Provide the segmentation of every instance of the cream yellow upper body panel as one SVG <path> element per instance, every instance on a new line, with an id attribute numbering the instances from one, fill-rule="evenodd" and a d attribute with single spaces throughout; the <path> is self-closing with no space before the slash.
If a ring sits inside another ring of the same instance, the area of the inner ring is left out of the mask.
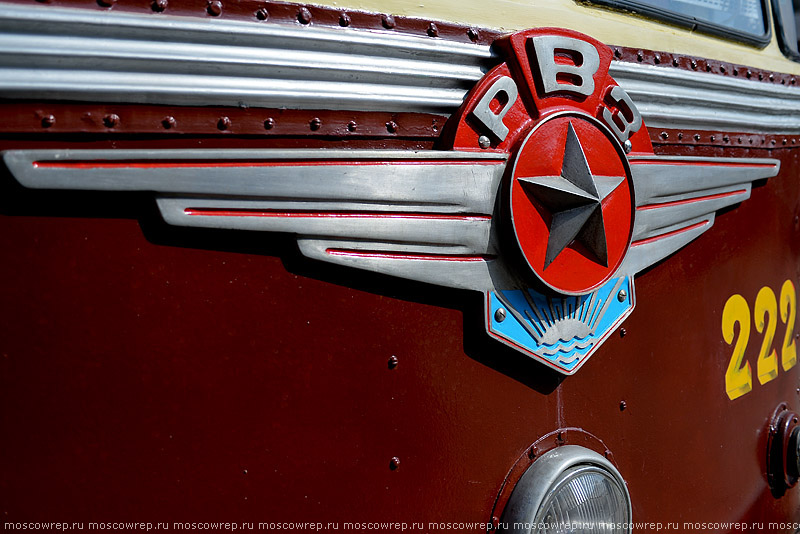
<path id="1" fill-rule="evenodd" d="M 461 0 L 457 2 L 450 0 L 318 0 L 319 5 L 431 19 L 495 29 L 509 33 L 529 28 L 551 26 L 572 29 L 586 34 L 608 44 L 683 54 L 751 66 L 774 71 L 800 74 L 800 65 L 786 58 L 779 48 L 774 30 L 770 42 L 764 49 L 689 30 L 634 14 L 615 11 L 570 0 L 549 0 L 542 2 L 511 0 Z"/>

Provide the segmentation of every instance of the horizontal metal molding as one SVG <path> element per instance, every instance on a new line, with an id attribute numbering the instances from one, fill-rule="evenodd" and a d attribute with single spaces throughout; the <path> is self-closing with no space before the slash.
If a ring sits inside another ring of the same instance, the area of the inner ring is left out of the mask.
<path id="1" fill-rule="evenodd" d="M 631 97 L 640 111 L 648 127 L 657 128 L 691 129 L 762 133 L 791 133 L 800 132 L 800 88 L 776 85 L 712 74 L 624 62 L 612 62 L 609 72 Z"/>
<path id="2" fill-rule="evenodd" d="M 161 15 L 139 15 L 42 6 L 6 5 L 0 13 L 0 96 L 7 98 L 34 98 L 178 105 L 226 105 L 260 107 L 314 108 L 393 111 L 449 112 L 459 106 L 467 90 L 484 75 L 492 58 L 488 47 L 435 39 L 346 28 L 338 29 L 299 27 Z"/>

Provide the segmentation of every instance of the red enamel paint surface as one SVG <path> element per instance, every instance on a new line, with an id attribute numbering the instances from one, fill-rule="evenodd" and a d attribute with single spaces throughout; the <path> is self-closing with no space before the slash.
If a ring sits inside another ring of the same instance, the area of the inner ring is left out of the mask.
<path id="1" fill-rule="evenodd" d="M 543 123 L 535 130 L 518 153 L 511 188 L 511 207 L 515 236 L 527 263 L 540 279 L 555 289 L 568 293 L 585 293 L 600 286 L 612 277 L 621 263 L 630 242 L 633 223 L 633 200 L 631 180 L 618 152 L 609 137 L 593 123 L 578 116 L 560 116 Z M 551 223 L 551 213 L 524 189 L 517 178 L 544 176 L 560 176 L 569 123 L 574 127 L 593 175 L 625 177 L 622 182 L 601 204 L 605 227 L 608 255 L 608 267 L 602 264 L 579 243 L 573 243 L 564 250 L 545 268 L 545 260 Z"/>

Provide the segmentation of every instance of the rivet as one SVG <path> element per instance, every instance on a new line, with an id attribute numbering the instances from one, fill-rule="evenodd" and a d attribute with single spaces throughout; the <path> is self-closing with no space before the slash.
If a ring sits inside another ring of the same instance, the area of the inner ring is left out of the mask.
<path id="1" fill-rule="evenodd" d="M 271 130 L 275 125 L 275 121 L 272 117 L 268 118 L 264 121 L 264 128 L 267 130 Z"/>
<path id="2" fill-rule="evenodd" d="M 697 62 L 694 60 L 692 60 L 691 63 L 691 68 L 695 70 L 697 70 L 698 66 Z"/>
<path id="3" fill-rule="evenodd" d="M 706 70 L 707 72 L 711 72 L 712 70 L 712 65 L 708 63 L 706 63 Z"/>
<path id="4" fill-rule="evenodd" d="M 613 457 L 613 455 L 611 451 L 607 449 L 606 451 L 605 449 L 604 455 L 606 459 L 611 460 Z"/>
<path id="5" fill-rule="evenodd" d="M 800 224 L 800 216 L 796 215 L 794 218 L 794 223 L 796 226 L 799 222 Z"/>
<path id="6" fill-rule="evenodd" d="M 297 16 L 297 20 L 302 24 L 308 24 L 311 22 L 312 16 L 311 12 L 305 6 L 299 9 Z"/>
<path id="7" fill-rule="evenodd" d="M 764 76 L 763 73 L 759 72 L 758 77 L 759 80 L 763 80 Z"/>
<path id="8" fill-rule="evenodd" d="M 393 121 L 388 121 L 386 124 L 387 131 L 390 133 L 396 133 L 398 129 L 398 125 Z"/>
<path id="9" fill-rule="evenodd" d="M 710 141 L 713 142 L 716 140 L 715 136 L 713 135 L 710 136 Z"/>
<path id="10" fill-rule="evenodd" d="M 620 58 L 622 57 L 622 53 L 621 49 L 617 48 L 615 48 L 614 52 L 614 56 L 619 59 Z"/>
<path id="11" fill-rule="evenodd" d="M 388 359 L 388 363 L 387 365 L 389 370 L 395 369 L 398 365 L 399 361 L 397 357 L 393 355 Z"/>
<path id="12" fill-rule="evenodd" d="M 738 140 L 738 142 L 740 145 L 743 141 L 742 137 L 738 137 L 737 142 Z"/>
<path id="13" fill-rule="evenodd" d="M 727 143 L 728 141 L 729 143 L 730 139 L 728 135 L 724 135 L 723 137 L 723 141 Z"/>
<path id="14" fill-rule="evenodd" d="M 627 332 L 625 328 L 620 328 L 620 337 L 624 337 L 626 336 Z"/>
<path id="15" fill-rule="evenodd" d="M 734 76 L 738 76 L 739 75 L 739 71 L 738 69 L 734 67 L 732 72 Z"/>
<path id="16" fill-rule="evenodd" d="M 381 22 L 384 28 L 389 29 L 393 29 L 395 26 L 395 20 L 393 16 L 391 15 L 385 14 L 381 16 Z"/>
<path id="17" fill-rule="evenodd" d="M 504 321 L 506 317 L 506 312 L 504 308 L 498 308 L 495 312 L 494 316 L 495 320 L 495 321 L 499 323 Z"/>
<path id="18" fill-rule="evenodd" d="M 427 35 L 431 37 L 438 37 L 439 33 L 438 27 L 435 23 L 431 22 L 427 30 Z"/>
<path id="19" fill-rule="evenodd" d="M 481 148 L 485 149 L 490 147 L 491 146 L 491 142 L 489 138 L 489 137 L 482 135 L 478 138 L 478 143 L 480 147 Z"/>
<path id="20" fill-rule="evenodd" d="M 654 63 L 656 64 L 660 64 L 661 62 L 661 58 L 660 54 L 656 53 L 654 56 Z"/>
<path id="21" fill-rule="evenodd" d="M 109 114 L 104 117 L 103 120 L 104 125 L 108 128 L 112 128 L 116 127 L 120 119 L 118 115 L 114 114 Z"/>
<path id="22" fill-rule="evenodd" d="M 781 84 L 784 85 L 786 84 L 786 82 L 785 78 L 781 78 Z"/>
<path id="23" fill-rule="evenodd" d="M 618 292 L 617 297 L 618 301 L 623 302 L 626 300 L 627 296 L 627 291 L 623 289 Z"/>
<path id="24" fill-rule="evenodd" d="M 751 145 L 754 144 L 754 140 L 753 138 L 749 138 L 749 142 Z"/>
<path id="25" fill-rule="evenodd" d="M 472 41 L 476 41 L 480 38 L 479 30 L 475 28 L 469 28 L 467 31 L 467 35 L 470 40 Z"/>
<path id="26" fill-rule="evenodd" d="M 667 140 L 669 136 L 668 132 L 664 131 L 662 131 L 660 135 L 662 139 Z"/>
<path id="27" fill-rule="evenodd" d="M 626 154 L 630 153 L 632 149 L 632 145 L 631 141 L 628 139 L 623 142 L 623 149 Z"/>
<path id="28" fill-rule="evenodd" d="M 221 15 L 222 11 L 222 2 L 218 0 L 213 0 L 207 4 L 207 13 L 213 16 L 217 16 Z"/>
<path id="29" fill-rule="evenodd" d="M 168 6 L 168 0 L 154 0 L 151 4 L 151 9 L 155 12 L 162 12 L 166 10 Z"/>
<path id="30" fill-rule="evenodd" d="M 795 144 L 796 142 L 796 140 L 795 139 L 791 139 L 791 144 Z"/>
<path id="31" fill-rule="evenodd" d="M 746 72 L 746 76 L 747 78 L 751 78 L 752 76 L 752 71 L 748 69 Z"/>
<path id="32" fill-rule="evenodd" d="M 528 455 L 530 459 L 535 459 L 538 455 L 538 448 L 534 445 L 529 449 L 528 454 Z"/>
<path id="33" fill-rule="evenodd" d="M 357 123 L 354 121 L 350 121 L 347 126 L 347 128 L 349 132 L 353 132 L 356 131 L 357 127 Z"/>
<path id="34" fill-rule="evenodd" d="M 256 18 L 259 20 L 264 21 L 268 20 L 269 16 L 269 11 L 265 8 L 259 8 L 255 13 Z"/>
<path id="35" fill-rule="evenodd" d="M 177 123 L 176 119 L 172 116 L 168 116 L 163 119 L 162 119 L 161 123 L 164 129 L 170 129 L 176 127 Z"/>
<path id="36" fill-rule="evenodd" d="M 220 130 L 226 130 L 230 128 L 232 124 L 231 119 L 226 116 L 222 116 L 224 117 L 220 117 L 217 123 L 217 128 Z"/>
<path id="37" fill-rule="evenodd" d="M 565 439 L 565 434 L 563 430 L 562 431 L 558 431 L 557 434 L 556 439 L 558 443 L 564 443 Z"/>
<path id="38" fill-rule="evenodd" d="M 54 125 L 56 121 L 56 119 L 54 115 L 46 115 L 41 119 L 41 123 L 42 127 L 47 128 L 48 128 Z"/>
<path id="39" fill-rule="evenodd" d="M 637 61 L 641 62 L 645 59 L 644 58 L 643 52 L 639 51 L 638 53 L 637 51 Z"/>
<path id="40" fill-rule="evenodd" d="M 726 67 L 724 65 L 720 65 L 719 70 L 720 68 L 720 73 L 725 74 L 726 72 Z"/>
<path id="41" fill-rule="evenodd" d="M 341 13 L 339 20 L 339 25 L 342 27 L 347 27 L 351 24 L 351 20 L 350 16 L 346 13 Z"/>
<path id="42" fill-rule="evenodd" d="M 793 85 L 797 84 L 796 83 L 796 79 L 795 78 L 791 78 L 790 80 L 790 84 Z"/>
<path id="43" fill-rule="evenodd" d="M 316 117 L 311 120 L 309 124 L 310 128 L 312 131 L 316 131 L 320 129 L 322 121 L 318 118 Z"/>
<path id="44" fill-rule="evenodd" d="M 673 58 L 672 63 L 673 67 L 677 67 L 679 66 L 679 62 L 678 58 Z"/>
<path id="45" fill-rule="evenodd" d="M 620 411 L 625 411 L 626 407 L 627 409 L 627 405 L 626 401 L 622 400 L 623 401 L 620 401 L 619 407 Z"/>
<path id="46" fill-rule="evenodd" d="M 770 74 L 769 77 L 768 76 L 770 82 L 773 82 L 775 78 L 773 74 Z"/>
<path id="47" fill-rule="evenodd" d="M 103 7 L 109 7 L 113 6 L 116 2 L 116 0 L 97 0 L 98 5 L 102 6 Z"/>
<path id="48" fill-rule="evenodd" d="M 696 134 L 693 136 L 695 141 L 699 141 L 701 138 L 700 134 Z"/>
<path id="49" fill-rule="evenodd" d="M 786 145 L 788 141 L 786 141 L 788 140 L 784 138 L 782 141 L 782 144 L 785 145 Z"/>
<path id="50" fill-rule="evenodd" d="M 678 132 L 677 136 L 679 140 L 682 140 L 684 135 L 683 136 L 683 132 Z"/>
<path id="51" fill-rule="evenodd" d="M 390 461 L 390 465 L 389 466 L 391 470 L 397 470 L 400 464 L 400 459 L 397 457 L 392 457 Z"/>

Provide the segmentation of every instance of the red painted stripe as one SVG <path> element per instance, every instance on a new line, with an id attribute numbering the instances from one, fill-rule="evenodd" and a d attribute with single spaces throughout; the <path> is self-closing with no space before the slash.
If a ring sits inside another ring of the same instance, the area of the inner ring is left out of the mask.
<path id="1" fill-rule="evenodd" d="M 748 191 L 745 189 L 735 191 L 710 195 L 675 201 L 654 204 L 650 204 L 638 207 L 636 211 L 643 210 L 649 210 L 672 206 L 681 205 L 721 198 L 743 194 Z"/>
<path id="2" fill-rule="evenodd" d="M 685 165 L 705 167 L 735 167 L 758 168 L 774 168 L 776 165 L 772 163 L 758 163 L 736 162 L 729 162 L 719 161 L 715 162 L 709 161 L 672 160 L 650 159 L 635 159 L 630 161 L 630 165 Z"/>
<path id="3" fill-rule="evenodd" d="M 292 167 L 315 166 L 366 166 L 389 165 L 495 165 L 506 162 L 505 157 L 495 159 L 411 159 L 385 160 L 338 160 L 322 159 L 295 161 L 238 160 L 234 161 L 204 160 L 161 160 L 157 161 L 145 160 L 109 160 L 87 161 L 83 160 L 61 161 L 34 161 L 32 164 L 34 168 L 80 169 L 88 170 L 95 169 L 119 169 L 123 168 L 138 169 L 191 168 L 232 168 L 255 167 Z"/>
<path id="4" fill-rule="evenodd" d="M 191 207 L 185 209 L 184 213 L 191 216 L 226 217 L 254 217 L 277 218 L 355 218 L 378 219 L 412 219 L 435 220 L 462 220 L 466 221 L 477 220 L 491 220 L 491 215 L 476 215 L 472 214 L 466 215 L 454 214 L 386 212 L 347 212 L 325 211 L 280 211 L 249 209 L 233 209 L 199 208 Z"/>
<path id="5" fill-rule="evenodd" d="M 496 256 L 486 255 L 458 255 L 416 254 L 396 252 L 368 251 L 361 251 L 346 249 L 326 249 L 326 253 L 337 256 L 346 256 L 364 258 L 396 259 L 411 260 L 441 261 L 460 262 L 475 262 L 492 260 Z"/>
<path id="6" fill-rule="evenodd" d="M 638 246 L 657 241 L 666 238 L 689 231 L 693 229 L 701 227 L 705 225 L 709 224 L 709 221 L 703 221 L 687 227 L 676 230 L 669 232 L 645 239 L 631 243 L 631 247 Z"/>

